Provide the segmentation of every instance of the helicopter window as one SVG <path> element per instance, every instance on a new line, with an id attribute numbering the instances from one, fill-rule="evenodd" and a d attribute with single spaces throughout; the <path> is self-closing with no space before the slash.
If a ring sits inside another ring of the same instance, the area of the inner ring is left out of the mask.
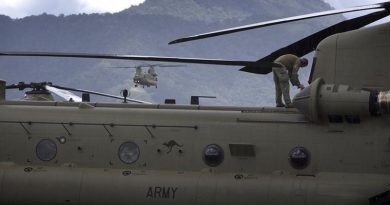
<path id="1" fill-rule="evenodd" d="M 36 154 L 39 159 L 43 161 L 49 161 L 55 158 L 55 157 L 57 153 L 57 146 L 53 140 L 49 139 L 42 139 L 36 146 Z"/>
<path id="2" fill-rule="evenodd" d="M 309 164 L 310 160 L 310 156 L 309 152 L 306 148 L 302 147 L 296 147 L 292 149 L 289 154 L 289 161 L 292 167 L 296 169 L 302 169 L 306 168 Z"/>
<path id="3" fill-rule="evenodd" d="M 339 115 L 328 115 L 329 122 L 332 123 L 343 123 L 343 116 Z"/>
<path id="4" fill-rule="evenodd" d="M 127 164 L 131 164 L 137 161 L 139 157 L 140 153 L 140 151 L 138 145 L 132 142 L 124 142 L 119 148 L 118 153 L 119 157 L 122 162 Z"/>
<path id="5" fill-rule="evenodd" d="M 310 84 L 313 80 L 313 76 L 315 69 L 317 59 L 315 56 L 313 59 L 310 75 L 309 78 L 309 82 Z"/>
<path id="6" fill-rule="evenodd" d="M 224 158 L 224 152 L 222 148 L 218 145 L 214 144 L 211 144 L 206 146 L 203 152 L 203 159 L 205 163 L 209 166 L 213 167 L 217 166 L 223 162 Z"/>
<path id="7" fill-rule="evenodd" d="M 361 123 L 360 122 L 360 117 L 357 115 L 346 115 L 345 118 L 348 123 L 357 124 Z"/>

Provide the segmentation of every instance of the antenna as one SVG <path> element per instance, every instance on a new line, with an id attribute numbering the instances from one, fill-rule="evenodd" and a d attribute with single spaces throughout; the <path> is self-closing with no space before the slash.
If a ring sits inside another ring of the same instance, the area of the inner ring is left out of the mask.
<path id="1" fill-rule="evenodd" d="M 191 105 L 199 105 L 199 98 L 216 98 L 216 96 L 191 96 Z"/>
<path id="2" fill-rule="evenodd" d="M 123 89 L 122 91 L 121 89 L 121 93 L 124 98 L 123 100 L 125 100 L 122 102 L 127 103 L 127 98 L 129 95 L 129 93 L 127 89 Z"/>

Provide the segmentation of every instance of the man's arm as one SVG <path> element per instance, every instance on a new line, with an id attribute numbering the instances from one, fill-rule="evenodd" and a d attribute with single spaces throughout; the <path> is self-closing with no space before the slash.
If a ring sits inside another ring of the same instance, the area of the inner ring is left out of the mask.
<path id="1" fill-rule="evenodd" d="M 298 71 L 300 67 L 300 63 L 299 58 L 295 63 L 290 76 L 290 80 L 293 86 L 296 86 L 300 88 L 301 84 L 299 80 L 299 78 Z"/>

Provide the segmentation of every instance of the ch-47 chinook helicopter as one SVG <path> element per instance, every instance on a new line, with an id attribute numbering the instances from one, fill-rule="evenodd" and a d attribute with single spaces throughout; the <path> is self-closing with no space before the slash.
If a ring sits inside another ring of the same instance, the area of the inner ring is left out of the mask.
<path id="1" fill-rule="evenodd" d="M 144 56 L 33 52 L 0 52 L 1 56 L 45 56 L 141 60 L 245 66 L 242 71 L 263 74 L 270 73 L 275 58 L 281 54 L 292 53 L 301 56 L 316 49 L 310 84 L 293 99 L 296 108 L 244 107 L 177 105 L 154 104 L 148 105 L 60 102 L 31 102 L 9 101 L 5 99 L 5 87 L 1 84 L 0 127 L 0 203 L 5 204 L 221 204 L 299 204 L 332 205 L 364 204 L 377 205 L 390 203 L 390 138 L 389 134 L 390 90 L 390 23 L 359 29 L 370 23 L 389 15 L 390 2 L 323 12 L 265 22 L 181 39 L 174 42 L 206 37 L 315 17 L 362 10 L 379 9 L 373 13 L 341 22 L 285 47 L 258 61 L 241 61 Z"/>
<path id="2" fill-rule="evenodd" d="M 144 64 L 146 65 L 130 66 L 123 66 L 109 67 L 112 68 L 135 68 L 136 70 L 135 74 L 133 78 L 133 82 L 135 83 L 135 87 L 138 87 L 138 85 L 142 85 L 143 89 L 146 85 L 147 87 L 154 86 L 157 88 L 158 75 L 156 71 L 155 70 L 156 67 L 182 67 L 185 65 L 173 65 L 155 64 Z M 149 68 L 146 72 L 141 69 L 145 67 Z"/>

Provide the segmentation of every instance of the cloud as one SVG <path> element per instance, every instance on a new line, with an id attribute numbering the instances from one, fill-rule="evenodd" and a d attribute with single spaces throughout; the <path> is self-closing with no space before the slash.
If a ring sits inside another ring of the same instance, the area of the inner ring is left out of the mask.
<path id="1" fill-rule="evenodd" d="M 336 8 L 346 8 L 355 6 L 359 6 L 373 4 L 378 3 L 385 2 L 387 1 L 381 0 L 358 0 L 360 1 L 354 0 L 323 0 L 328 3 L 332 6 Z M 353 18 L 370 13 L 372 13 L 372 11 L 359 11 L 361 12 L 357 12 L 347 13 L 343 15 L 348 18 Z M 382 23 L 387 22 L 389 21 L 390 17 L 387 17 L 372 24 L 374 25 Z"/>
<path id="2" fill-rule="evenodd" d="M 15 18 L 20 18 L 31 15 L 38 15 L 44 13 L 52 14 L 56 15 L 63 14 L 67 15 L 71 14 L 86 13 L 93 13 L 118 12 L 124 9 L 128 8 L 133 5 L 137 5 L 144 2 L 146 0 L 0 0 L 0 14 L 6 15 Z M 361 1 L 353 0 L 323 0 L 336 8 L 342 8 L 381 2 L 384 2 L 384 0 L 359 0 Z"/>
<path id="3" fill-rule="evenodd" d="M 359 0 L 361 1 L 353 0 L 323 0 L 326 2 L 332 5 L 333 7 L 338 8 L 343 8 L 355 6 L 359 6 L 364 5 L 373 4 L 381 2 L 386 2 L 383 0 Z"/>
<path id="4" fill-rule="evenodd" d="M 137 5 L 145 1 L 143 0 L 94 0 L 78 0 L 84 5 L 84 9 L 87 11 L 96 12 L 117 12 L 122 10 L 128 8 L 133 5 Z"/>
<path id="5" fill-rule="evenodd" d="M 6 15 L 15 18 L 20 18 L 31 15 L 38 15 L 44 13 L 52 14 L 56 15 L 63 14 L 67 15 L 71 14 L 86 13 L 93 13 L 118 12 L 124 9 L 128 8 L 133 5 L 137 5 L 145 1 L 143 0 L 0 0 L 0 14 Z"/>

